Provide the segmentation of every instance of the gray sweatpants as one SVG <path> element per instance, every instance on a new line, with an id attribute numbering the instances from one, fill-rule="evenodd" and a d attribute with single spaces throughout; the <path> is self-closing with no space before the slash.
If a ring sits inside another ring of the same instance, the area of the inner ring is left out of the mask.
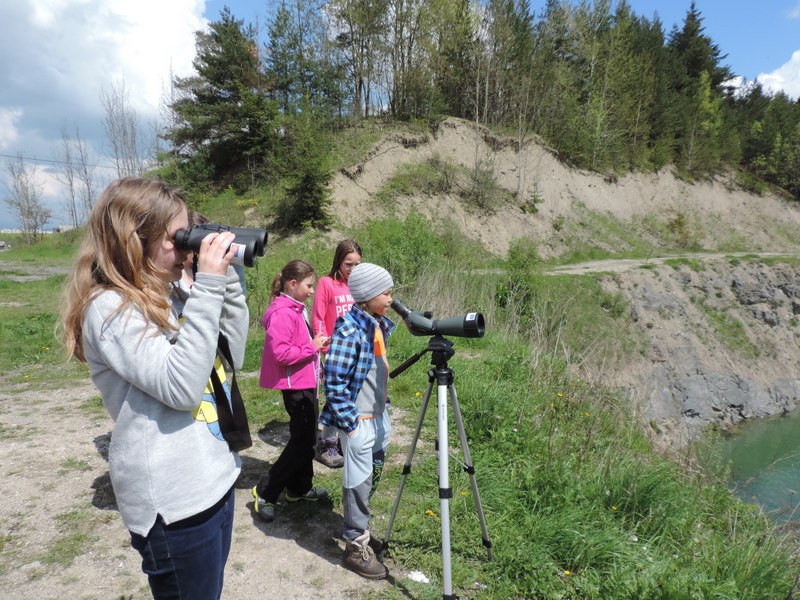
<path id="1" fill-rule="evenodd" d="M 391 431 L 391 426 L 388 408 L 382 416 L 369 419 L 360 419 L 358 426 L 351 437 L 339 430 L 344 460 L 342 481 L 343 485 L 343 538 L 347 541 L 353 541 L 367 531 L 370 514 L 369 500 L 379 480 Z"/>

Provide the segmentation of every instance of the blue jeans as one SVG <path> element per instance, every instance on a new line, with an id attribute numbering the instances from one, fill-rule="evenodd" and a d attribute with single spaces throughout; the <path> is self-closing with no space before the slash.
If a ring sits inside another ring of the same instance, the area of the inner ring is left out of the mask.
<path id="1" fill-rule="evenodd" d="M 210 508 L 194 516 L 168 525 L 158 516 L 156 522 L 146 537 L 131 532 L 131 545 L 142 555 L 142 570 L 147 575 L 154 600 L 219 600 L 222 594 L 224 571 L 230 548 L 234 510 L 233 487 L 220 501 Z"/>

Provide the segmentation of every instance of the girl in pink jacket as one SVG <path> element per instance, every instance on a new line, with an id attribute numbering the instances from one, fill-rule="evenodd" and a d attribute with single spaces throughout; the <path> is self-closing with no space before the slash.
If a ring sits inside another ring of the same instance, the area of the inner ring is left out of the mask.
<path id="1" fill-rule="evenodd" d="M 319 378 L 319 351 L 329 343 L 329 337 L 322 334 L 312 336 L 304 302 L 314 293 L 315 274 L 312 266 L 301 260 L 289 261 L 272 282 L 272 301 L 261 320 L 266 332 L 261 366 L 260 387 L 281 390 L 286 410 L 290 418 L 289 426 L 290 438 L 281 454 L 269 471 L 252 490 L 255 513 L 266 522 L 274 520 L 277 499 L 285 487 L 286 502 L 315 501 L 327 497 L 326 489 L 312 487 L 314 450 L 317 426 L 317 385 Z"/>

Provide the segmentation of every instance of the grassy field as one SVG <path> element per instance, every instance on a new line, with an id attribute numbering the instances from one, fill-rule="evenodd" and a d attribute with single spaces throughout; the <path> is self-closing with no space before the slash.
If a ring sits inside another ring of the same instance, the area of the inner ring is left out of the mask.
<path id="1" fill-rule="evenodd" d="M 378 221 L 352 233 L 361 242 L 367 260 L 387 266 L 397 281 L 396 295 L 412 308 L 447 317 L 475 310 L 487 317 L 487 335 L 481 339 L 452 338 L 456 354 L 450 359 L 496 558 L 487 562 L 467 474 L 452 468 L 453 583 L 461 597 L 504 600 L 511 598 L 572 599 L 754 599 L 787 597 L 796 567 L 789 548 L 757 510 L 736 500 L 723 485 L 686 470 L 655 452 L 632 417 L 625 397 L 576 378 L 573 367 L 585 363 L 612 365 L 641 350 L 642 342 L 629 320 L 623 299 L 604 293 L 592 276 L 541 276 L 534 249 L 518 245 L 504 262 L 493 259 L 461 239 L 431 231 L 425 220 L 412 214 L 403 221 Z M 48 237 L 41 245 L 0 253 L 0 342 L 6 350 L 0 357 L 4 382 L 56 386 L 66 377 L 86 377 L 85 367 L 61 361 L 59 345 L 53 334 L 63 273 L 45 274 L 41 280 L 14 280 L 47 267 L 66 267 L 75 248 L 75 235 Z M 435 455 L 429 452 L 409 476 L 393 538 L 393 555 L 407 568 L 440 574 L 440 528 Z M 309 259 L 322 274 L 328 270 L 332 246 L 314 234 L 275 244 L 247 275 L 253 327 L 244 372 L 258 369 L 263 337 L 256 322 L 267 305 L 270 279 L 289 258 Z M 392 402 L 406 415 L 405 428 L 413 428 L 427 382 L 428 356 L 391 383 Z M 258 388 L 255 378 L 244 376 L 242 384 L 254 433 L 266 423 L 286 418 L 275 392 Z M 427 346 L 427 338 L 412 337 L 402 325 L 390 342 L 390 362 L 395 365 Z M 372 504 L 376 514 L 389 514 L 402 471 L 390 467 Z M 422 429 L 422 443 L 432 444 L 436 427 L 432 406 Z M 414 593 L 417 598 L 440 597 L 435 585 Z M 398 584 L 389 598 L 409 598 L 409 591 Z"/>

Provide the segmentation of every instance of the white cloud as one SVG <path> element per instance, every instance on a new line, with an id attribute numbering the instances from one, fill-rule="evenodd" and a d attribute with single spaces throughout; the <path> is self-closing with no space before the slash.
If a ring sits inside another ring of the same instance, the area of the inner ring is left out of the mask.
<path id="1" fill-rule="evenodd" d="M 27 77 L 35 77 L 57 94 L 69 94 L 99 111 L 99 97 L 101 88 L 124 79 L 133 107 L 145 114 L 155 116 L 162 89 L 167 82 L 170 68 L 177 74 L 189 74 L 194 53 L 194 32 L 207 26 L 201 15 L 205 4 L 202 0 L 54 0 L 28 0 L 20 3 L 26 10 L 16 11 L 17 18 L 23 22 L 12 25 L 24 29 L 27 39 L 20 39 L 28 56 L 22 63 L 35 68 L 26 72 Z"/>
<path id="2" fill-rule="evenodd" d="M 783 91 L 789 96 L 796 99 L 800 97 L 800 50 L 796 50 L 792 55 L 791 59 L 786 63 L 771 73 L 762 73 L 756 78 L 763 86 L 767 90 L 774 92 Z"/>
<path id="3" fill-rule="evenodd" d="M 791 19 L 800 19 L 800 2 L 798 2 L 796 6 L 787 12 L 787 16 Z"/>
<path id="4" fill-rule="evenodd" d="M 4 109 L 0 106 L 0 150 L 5 150 L 13 146 L 19 139 L 20 135 L 17 127 L 17 123 L 22 115 L 22 110 L 18 108 L 10 108 Z"/>
<path id="5" fill-rule="evenodd" d="M 137 112 L 144 127 L 157 118 L 162 89 L 168 84 L 170 71 L 179 76 L 191 74 L 195 48 L 195 30 L 207 28 L 207 22 L 203 17 L 206 0 L 0 0 L 0 73 L 0 149 L 2 153 L 32 157 L 57 159 L 61 148 L 61 130 L 79 128 L 81 137 L 101 155 L 93 157 L 99 163 L 109 163 L 102 155 L 106 143 L 102 124 L 104 113 L 100 99 L 101 90 L 124 81 L 131 105 Z M 58 193 L 51 176 L 46 186 L 46 195 Z M 0 202 L 0 228 L 9 220 Z M 3 187 L 4 174 L 0 167 L 0 191 Z"/>

